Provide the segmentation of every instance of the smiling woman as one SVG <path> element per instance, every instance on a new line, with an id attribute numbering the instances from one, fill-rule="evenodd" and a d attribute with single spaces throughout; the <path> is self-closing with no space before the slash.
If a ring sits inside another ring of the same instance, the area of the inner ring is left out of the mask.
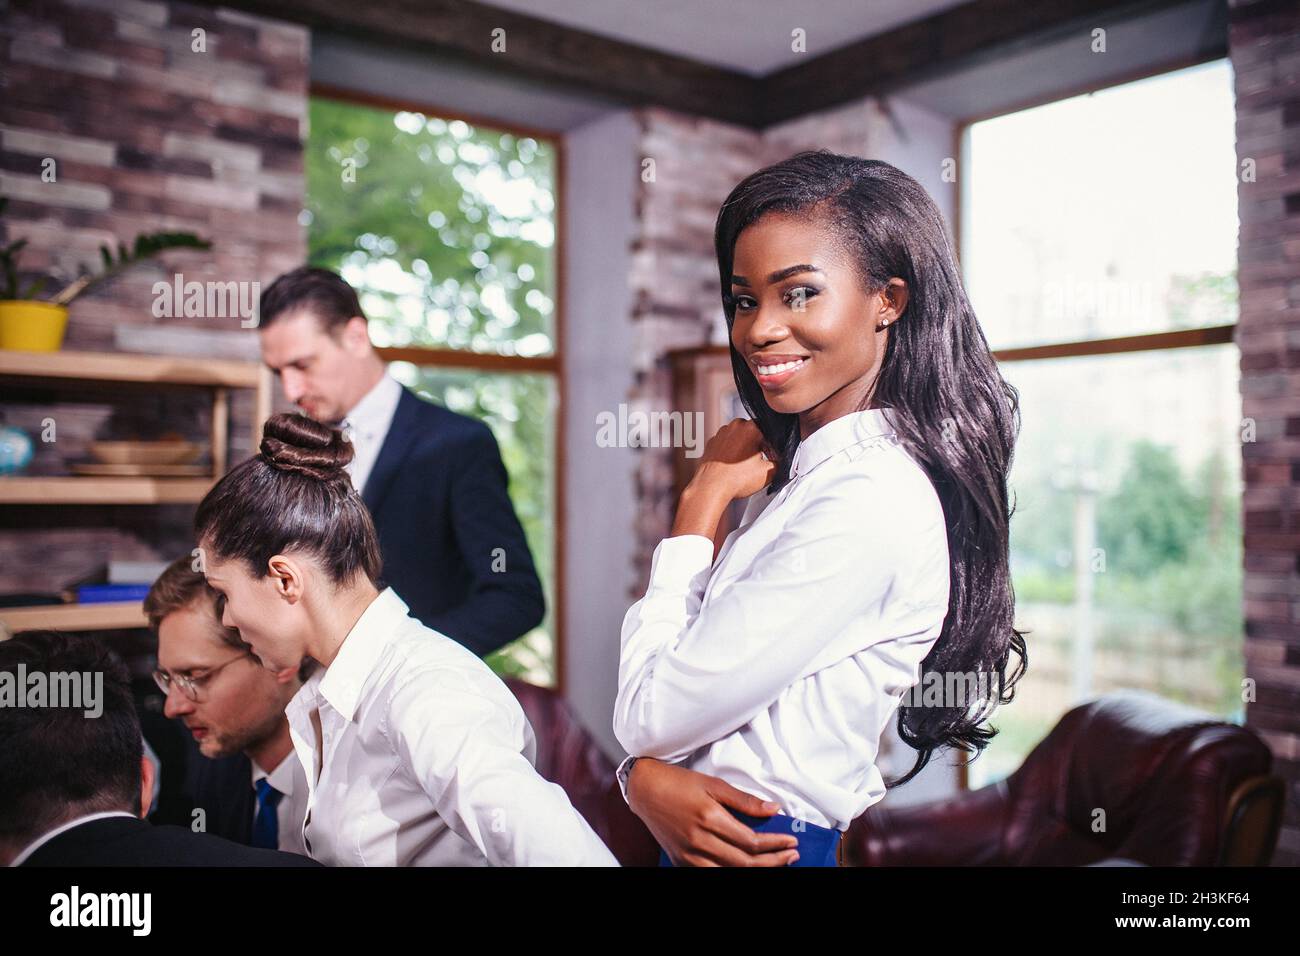
<path id="1" fill-rule="evenodd" d="M 981 724 L 996 702 L 1007 700 L 1026 659 L 1023 636 L 1012 627 L 1006 475 L 1015 438 L 1016 394 L 1000 377 L 961 284 L 944 223 L 932 200 L 913 179 L 887 163 L 820 152 L 805 152 L 750 176 L 733 190 L 718 215 L 715 242 L 735 380 L 750 420 L 736 419 L 715 434 L 679 502 L 672 533 L 655 549 L 648 591 L 624 617 L 614 731 L 631 756 L 619 770 L 626 797 L 661 843 L 663 864 L 835 866 L 840 836 L 858 815 L 885 796 L 886 783 L 876 766 L 881 735 L 896 712 L 901 738 L 919 752 L 910 780 L 942 746 L 979 751 L 993 734 Z M 996 672 L 996 690 L 980 701 L 903 702 L 902 697 L 924 674 Z M 725 508 L 748 498 L 744 515 L 714 561 L 713 537 Z M 1020 670 L 1005 678 L 1012 652 L 1023 659 Z"/>
<path id="2" fill-rule="evenodd" d="M 752 370 L 770 409 L 786 414 L 804 412 L 800 418 L 801 438 L 827 422 L 863 406 L 883 362 L 886 327 L 903 313 L 908 299 L 907 284 L 895 277 L 871 293 L 860 284 L 853 263 L 842 254 L 840 239 L 829 226 L 815 222 L 811 229 L 807 218 L 773 212 L 743 232 L 736 242 L 736 268 L 748 270 L 751 262 L 761 271 L 781 260 L 805 251 L 809 257 L 801 263 L 774 268 L 756 288 L 744 274 L 732 274 L 729 296 L 734 316 L 731 322 L 733 344 Z M 787 312 L 801 316 L 786 336 L 777 328 Z M 875 315 L 874 334 L 862 335 L 861 316 Z M 769 309 L 759 310 L 762 301 L 769 302 Z"/>

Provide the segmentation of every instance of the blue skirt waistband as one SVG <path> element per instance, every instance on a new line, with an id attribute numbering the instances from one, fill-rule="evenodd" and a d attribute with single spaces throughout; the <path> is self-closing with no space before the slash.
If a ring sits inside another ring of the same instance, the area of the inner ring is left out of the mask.
<path id="1" fill-rule="evenodd" d="M 838 866 L 838 851 L 842 835 L 840 830 L 821 826 L 777 812 L 769 817 L 753 816 L 728 808 L 732 815 L 757 832 L 776 832 L 792 834 L 797 838 L 799 857 L 791 866 Z M 661 848 L 659 866 L 674 866 L 667 855 Z"/>

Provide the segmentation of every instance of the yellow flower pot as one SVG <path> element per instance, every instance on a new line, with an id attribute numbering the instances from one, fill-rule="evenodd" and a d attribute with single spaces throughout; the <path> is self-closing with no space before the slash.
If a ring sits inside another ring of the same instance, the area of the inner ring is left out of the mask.
<path id="1" fill-rule="evenodd" d="M 68 307 L 40 301 L 0 300 L 0 349 L 31 351 L 56 351 L 61 348 L 68 319 Z"/>

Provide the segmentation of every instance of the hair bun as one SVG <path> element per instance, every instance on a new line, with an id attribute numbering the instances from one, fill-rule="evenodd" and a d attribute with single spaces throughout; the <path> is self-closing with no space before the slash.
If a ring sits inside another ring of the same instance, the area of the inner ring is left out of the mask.
<path id="1" fill-rule="evenodd" d="M 341 431 L 299 414 L 280 413 L 272 416 L 265 422 L 260 447 L 262 456 L 267 463 L 281 471 L 302 474 L 317 480 L 330 481 L 346 478 L 345 466 L 352 460 L 354 453 L 353 445 L 343 437 Z"/>

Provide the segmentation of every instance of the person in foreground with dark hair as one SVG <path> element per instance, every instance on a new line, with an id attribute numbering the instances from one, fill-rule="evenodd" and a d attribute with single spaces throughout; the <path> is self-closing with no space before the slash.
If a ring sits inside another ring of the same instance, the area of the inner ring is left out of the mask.
<path id="1" fill-rule="evenodd" d="M 175 826 L 156 826 L 144 820 L 153 784 L 153 766 L 143 755 L 142 735 L 125 668 L 101 642 L 87 636 L 30 630 L 0 643 L 0 672 L 13 682 L 40 673 L 53 686 L 51 675 L 103 675 L 99 716 L 88 716 L 81 707 L 53 706 L 67 701 L 44 700 L 41 706 L 0 706 L 0 866 L 316 866 L 316 862 L 299 855 L 243 847 L 218 837 Z"/>
<path id="2" fill-rule="evenodd" d="M 307 657 L 321 665 L 287 706 L 291 737 L 310 784 L 304 836 L 309 854 L 326 864 L 358 866 L 619 865 L 558 784 L 548 782 L 535 771 L 536 737 L 518 701 L 500 678 L 468 648 L 422 624 L 392 588 L 379 589 L 381 558 L 371 517 L 344 470 L 354 450 L 338 431 L 303 416 L 280 414 L 265 422 L 260 454 L 238 465 L 216 484 L 197 508 L 195 530 L 208 582 L 225 600 L 225 624 L 236 628 L 268 669 L 277 672 L 297 667 Z"/>
<path id="3" fill-rule="evenodd" d="M 486 424 L 419 397 L 391 377 L 371 343 L 366 320 L 354 289 L 333 271 L 303 266 L 283 275 L 263 291 L 259 307 L 259 338 L 264 362 L 280 378 L 285 397 L 313 419 L 342 429 L 355 448 L 347 471 L 373 517 L 384 562 L 386 581 L 407 602 L 416 619 L 485 656 L 528 632 L 543 620 L 546 601 L 525 536 L 508 495 L 508 478 L 496 440 Z"/>
<path id="4" fill-rule="evenodd" d="M 183 724 L 194 745 L 186 748 L 186 788 L 194 809 L 204 811 L 205 830 L 242 844 L 308 855 L 300 834 L 306 810 L 307 784 L 304 769 L 293 750 L 285 708 L 310 672 L 311 665 L 274 672 L 265 668 L 236 630 L 222 626 L 219 602 L 189 554 L 171 563 L 152 585 L 143 608 L 158 645 L 154 679 L 164 696 L 164 715 Z"/>
<path id="5" fill-rule="evenodd" d="M 661 864 L 834 866 L 850 822 L 887 793 L 876 763 L 881 736 L 897 709 L 900 737 L 919 754 L 908 781 L 944 746 L 979 751 L 995 733 L 980 725 L 1025 670 L 1026 642 L 1013 625 L 1007 480 L 1016 435 L 1017 393 L 1000 375 L 965 293 L 941 214 L 917 181 L 885 162 L 813 150 L 756 172 L 735 187 L 719 210 L 715 241 L 735 381 L 751 420 L 735 419 L 713 437 L 680 500 L 671 534 L 655 549 L 648 591 L 624 617 L 614 732 L 631 756 L 618 768 L 625 795 L 662 845 Z M 993 691 L 982 699 L 903 704 L 902 696 L 926 676 L 992 675 Z M 745 515 L 714 558 L 713 537 L 725 508 L 748 497 Z M 1013 650 L 1022 662 L 1008 683 L 1005 672 Z"/>

